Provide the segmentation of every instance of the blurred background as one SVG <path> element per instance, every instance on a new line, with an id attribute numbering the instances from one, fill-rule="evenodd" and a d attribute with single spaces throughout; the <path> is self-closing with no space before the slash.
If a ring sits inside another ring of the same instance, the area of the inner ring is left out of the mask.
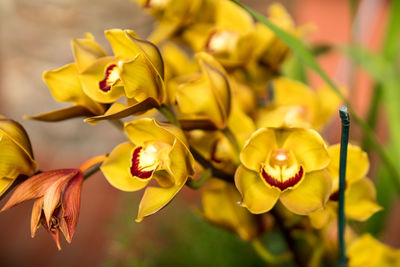
<path id="1" fill-rule="evenodd" d="M 250 247 L 233 234 L 211 227 L 194 212 L 199 206 L 199 193 L 185 188 L 169 206 L 140 224 L 134 222 L 141 193 L 121 193 L 109 185 L 102 175 L 98 174 L 89 179 L 83 186 L 80 218 L 73 242 L 69 245 L 62 241 L 62 251 L 58 252 L 52 240 L 42 228 L 34 239 L 30 238 L 30 221 L 31 203 L 26 203 L 0 215 L 0 266 L 181 266 L 189 264 L 195 266 L 257 266 L 262 265 Z M 43 71 L 56 68 L 73 61 L 70 45 L 70 39 L 82 37 L 85 32 L 91 32 L 99 43 L 110 52 L 102 31 L 111 28 L 127 28 L 135 30 L 141 37 L 146 37 L 152 29 L 153 20 L 131 0 L 106 0 L 1 0 L 0 5 L 0 113 L 21 122 L 29 133 L 37 161 L 43 170 L 76 167 L 90 157 L 108 152 L 125 138 L 106 121 L 91 127 L 79 119 L 54 124 L 22 120 L 23 115 L 33 115 L 66 106 L 53 100 L 41 77 Z M 314 28 L 307 38 L 311 44 L 345 44 L 352 40 L 375 50 L 379 47 L 388 11 L 388 1 L 364 0 L 358 12 L 352 13 L 348 0 L 286 0 L 281 2 L 291 13 L 297 25 L 312 24 Z M 356 70 L 340 53 L 330 53 L 318 58 L 324 68 L 334 80 L 350 88 L 350 98 L 358 112 L 364 116 L 371 95 L 372 81 L 363 71 Z M 394 247 L 400 247 L 400 232 L 396 224 L 399 220 L 399 205 L 395 205 L 381 238 Z M 242 1 L 264 14 L 271 1 L 258 0 Z M 381 140 L 387 139 L 385 116 L 381 113 L 378 127 Z M 337 142 L 338 124 L 334 122 L 329 128 L 331 142 Z M 311 73 L 311 86 L 315 88 L 321 85 L 321 81 Z M 352 15 L 358 16 L 356 25 L 351 24 Z M 353 138 L 358 140 L 359 132 L 354 127 Z M 371 170 L 372 178 L 376 169 Z M 276 239 L 273 235 L 265 238 Z"/>

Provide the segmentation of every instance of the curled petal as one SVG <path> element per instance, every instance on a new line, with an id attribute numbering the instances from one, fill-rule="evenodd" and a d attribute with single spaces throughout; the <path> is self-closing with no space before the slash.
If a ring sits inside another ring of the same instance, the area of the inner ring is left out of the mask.
<path id="1" fill-rule="evenodd" d="M 151 215 L 158 211 L 170 202 L 173 198 L 179 191 L 183 187 L 184 183 L 182 184 L 166 188 L 156 187 L 147 187 L 145 191 L 139 206 L 138 216 L 137 214 L 136 222 L 141 222 L 144 217 Z"/>
<path id="2" fill-rule="evenodd" d="M 306 215 L 319 209 L 323 208 L 328 199 L 329 195 L 331 191 L 331 178 L 326 170 L 321 170 L 323 171 L 318 171 L 307 173 L 303 180 L 298 187 L 292 190 L 288 190 L 282 193 L 280 197 L 281 203 L 287 207 L 290 211 L 296 214 L 302 215 Z"/>
<path id="3" fill-rule="evenodd" d="M 41 197 L 36 200 L 35 201 L 33 205 L 31 219 L 31 237 L 33 238 L 35 235 L 36 230 L 40 227 L 41 220 L 42 216 L 43 202 L 43 197 Z"/>
<path id="4" fill-rule="evenodd" d="M 326 167 L 330 161 L 327 149 L 323 139 L 317 132 L 311 129 L 293 128 L 294 129 L 283 130 L 279 132 L 281 133 L 277 135 L 278 144 L 280 142 L 284 143 L 283 144 L 282 148 L 293 151 L 300 165 L 304 166 L 305 172 L 309 172 L 322 169 Z"/>
<path id="5" fill-rule="evenodd" d="M 175 139 L 178 138 L 183 144 L 187 144 L 186 138 L 181 130 L 177 127 L 173 125 L 156 121 L 155 119 L 146 118 L 127 123 L 125 125 L 125 129 L 131 141 L 138 146 L 142 145 L 148 141 L 158 141 L 166 143 L 172 145 Z"/>
<path id="6" fill-rule="evenodd" d="M 104 106 L 94 101 L 85 94 L 81 85 L 80 81 L 78 77 L 78 71 L 76 63 L 72 63 L 64 66 L 58 69 L 47 71 L 43 73 L 43 78 L 50 90 L 53 96 L 57 101 L 64 102 L 71 102 L 77 105 L 84 106 L 94 114 L 102 114 L 104 111 Z"/>
<path id="7" fill-rule="evenodd" d="M 133 149 L 135 148 L 133 144 L 129 142 L 124 143 L 119 145 L 114 149 L 103 163 L 100 168 L 106 178 L 110 184 L 120 190 L 125 191 L 137 191 L 141 189 L 147 185 L 150 179 L 140 179 L 136 177 L 131 175 L 130 171 L 130 167 Z"/>
<path id="8" fill-rule="evenodd" d="M 79 71 L 82 71 L 93 63 L 98 58 L 106 56 L 106 54 L 102 47 L 95 41 L 93 35 L 87 32 L 84 39 L 74 39 L 71 41 L 71 45 L 75 60 L 77 66 Z"/>
<path id="9" fill-rule="evenodd" d="M 165 90 L 163 82 L 159 75 L 155 72 L 154 68 L 151 64 L 146 58 L 144 54 L 138 54 L 134 59 L 128 62 L 122 64 L 121 68 L 120 77 L 122 82 L 124 86 L 125 94 L 128 98 L 134 98 L 139 101 L 149 97 L 160 100 L 160 102 L 163 102 L 165 94 Z"/>
<path id="10" fill-rule="evenodd" d="M 363 221 L 367 220 L 371 216 L 378 211 L 382 209 L 376 202 L 376 193 L 374 185 L 371 180 L 367 178 L 364 178 L 350 185 L 346 193 L 345 212 L 346 216 L 351 219 Z"/>
<path id="11" fill-rule="evenodd" d="M 168 163 L 170 171 L 173 175 L 173 178 L 176 186 L 179 186 L 185 183 L 188 177 L 194 174 L 194 161 L 193 157 L 186 146 L 182 142 L 175 138 L 170 154 L 169 152 L 169 156 L 170 162 Z"/>
<path id="12" fill-rule="evenodd" d="M 86 118 L 84 121 L 90 124 L 95 124 L 103 120 L 114 120 L 124 118 L 129 116 L 147 111 L 155 107 L 158 107 L 159 105 L 158 101 L 152 98 L 148 98 L 143 101 L 136 104 L 131 105 L 127 106 L 117 102 L 113 104 L 107 111 L 104 115 L 102 115 Z"/>
<path id="13" fill-rule="evenodd" d="M 71 179 L 63 195 L 62 200 L 62 205 L 63 209 L 62 216 L 63 218 L 60 223 L 60 228 L 64 235 L 68 243 L 71 243 L 72 238 L 74 234 L 76 225 L 78 221 L 78 218 L 80 209 L 80 205 L 81 191 L 83 180 L 83 175 L 80 171 L 73 179 Z"/>
<path id="14" fill-rule="evenodd" d="M 24 116 L 24 118 L 42 121 L 53 122 L 62 121 L 68 119 L 79 117 L 86 117 L 96 115 L 86 108 L 87 107 L 81 106 L 76 105 L 74 106 L 68 107 L 66 108 L 48 112 L 36 115 L 30 116 Z"/>
<path id="15" fill-rule="evenodd" d="M 258 173 L 250 170 L 241 165 L 237 170 L 235 174 L 235 184 L 238 190 L 241 194 L 243 199 L 241 204 L 243 207 L 247 207 L 250 212 L 256 214 L 264 213 L 272 209 L 279 197 L 280 193 L 278 189 L 272 187 L 268 187 L 262 180 L 262 179 Z"/>
<path id="16" fill-rule="evenodd" d="M 29 178 L 18 186 L 13 193 L 1 210 L 4 211 L 20 203 L 31 199 L 43 197 L 46 192 L 53 183 L 62 178 L 69 175 L 73 175 L 74 170 L 68 169 L 58 170 L 47 172 L 41 173 Z"/>
<path id="17" fill-rule="evenodd" d="M 70 172 L 66 173 L 61 177 L 49 186 L 44 194 L 43 199 L 43 210 L 46 220 L 47 224 L 50 225 L 50 220 L 56 208 L 59 207 L 62 202 L 62 196 L 69 183 L 73 177 L 79 174 L 79 172 L 75 170 L 71 170 Z"/>
<path id="18" fill-rule="evenodd" d="M 257 172 L 261 169 L 261 165 L 265 160 L 270 152 L 278 147 L 274 131 L 271 129 L 266 128 L 262 128 L 253 133 L 249 139 L 245 144 L 240 154 L 240 159 L 242 163 L 245 167 L 249 169 Z"/>

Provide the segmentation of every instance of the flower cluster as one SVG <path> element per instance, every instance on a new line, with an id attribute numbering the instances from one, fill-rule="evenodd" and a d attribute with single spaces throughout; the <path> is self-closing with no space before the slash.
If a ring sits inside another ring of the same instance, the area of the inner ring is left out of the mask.
<path id="1" fill-rule="evenodd" d="M 92 124 L 105 120 L 120 122 L 128 140 L 117 146 L 107 155 L 90 160 L 77 169 L 38 171 L 27 134 L 19 124 L 0 116 L 0 194 L 4 194 L 18 176 L 24 180 L 13 193 L 1 211 L 6 210 L 26 200 L 35 199 L 31 223 L 32 237 L 41 223 L 60 248 L 59 237 L 60 231 L 70 243 L 78 220 L 81 190 L 85 174 L 89 168 L 101 163 L 100 169 L 111 186 L 123 191 L 144 191 L 138 210 L 137 223 L 165 207 L 185 185 L 195 189 L 201 187 L 202 207 L 200 215 L 213 224 L 233 231 L 245 240 L 253 240 L 285 219 L 298 221 L 297 226 L 308 234 L 318 233 L 322 236 L 336 220 L 338 198 L 339 144 L 329 144 L 322 132 L 341 103 L 341 99 L 326 84 L 316 90 L 299 81 L 282 76 L 280 70 L 290 54 L 289 48 L 264 24 L 254 21 L 250 15 L 234 3 L 227 0 L 198 0 L 194 1 L 174 0 L 140 0 L 139 4 L 157 19 L 157 26 L 148 39 L 142 39 L 132 30 L 113 29 L 104 31 L 113 53 L 109 56 L 89 32 L 83 39 L 73 39 L 71 45 L 75 61 L 57 69 L 44 72 L 43 79 L 57 101 L 74 103 L 71 107 L 28 117 L 37 120 L 54 122 L 83 116 L 85 122 Z M 356 145 L 349 145 L 348 152 L 345 213 L 348 219 L 364 221 L 382 208 L 376 202 L 376 194 L 373 182 L 368 178 L 369 160 L 366 152 Z M 281 5 L 275 4 L 268 9 L 268 19 L 292 35 L 302 38 L 305 27 L 296 27 L 290 16 Z M 363 237 L 347 251 L 352 263 L 363 245 L 368 237 Z M 390 256 L 398 261 L 398 253 L 390 252 Z M 278 213 L 280 218 L 265 224 Z"/>

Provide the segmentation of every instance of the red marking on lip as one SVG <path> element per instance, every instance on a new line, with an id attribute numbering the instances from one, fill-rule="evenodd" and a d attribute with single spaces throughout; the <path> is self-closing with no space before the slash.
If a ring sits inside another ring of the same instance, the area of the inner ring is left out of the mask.
<path id="1" fill-rule="evenodd" d="M 299 170 L 294 176 L 290 178 L 285 181 L 280 181 L 276 179 L 270 175 L 263 169 L 262 171 L 262 175 L 266 182 L 270 185 L 278 188 L 282 191 L 283 191 L 288 188 L 291 187 L 295 186 L 301 179 L 303 176 L 304 172 L 302 166 L 300 166 Z"/>
<path id="2" fill-rule="evenodd" d="M 111 64 L 113 65 L 108 66 L 105 72 L 105 76 L 103 80 L 99 82 L 99 89 L 103 91 L 104 92 L 108 92 L 111 88 L 112 84 L 108 81 L 108 79 L 112 71 L 118 65 L 114 64 Z"/>
<path id="3" fill-rule="evenodd" d="M 143 148 L 141 147 L 137 147 L 134 151 L 132 157 L 132 164 L 130 170 L 130 171 L 133 177 L 134 176 L 144 179 L 150 178 L 154 170 L 148 171 L 141 171 L 139 168 L 140 157 L 140 153 Z"/>

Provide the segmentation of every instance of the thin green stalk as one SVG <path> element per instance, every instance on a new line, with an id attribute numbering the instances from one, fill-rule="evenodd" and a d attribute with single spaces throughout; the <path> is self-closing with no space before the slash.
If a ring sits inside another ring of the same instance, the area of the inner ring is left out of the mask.
<path id="1" fill-rule="evenodd" d="M 88 179 L 89 178 L 100 170 L 100 167 L 102 163 L 100 163 L 96 165 L 91 168 L 86 172 L 84 174 L 84 180 Z"/>
<path id="2" fill-rule="evenodd" d="M 204 170 L 199 179 L 196 180 L 190 179 L 187 180 L 186 185 L 192 189 L 196 190 L 202 187 L 207 180 L 212 177 L 212 170 L 209 168 Z"/>
<path id="3" fill-rule="evenodd" d="M 265 247 L 260 240 L 256 238 L 257 239 L 251 240 L 251 244 L 254 250 L 262 260 L 263 260 L 268 264 L 275 264 L 273 265 L 279 264 L 290 261 L 291 257 L 291 253 L 284 253 L 280 255 L 274 255 L 269 251 Z"/>
<path id="4" fill-rule="evenodd" d="M 328 76 L 319 64 L 307 47 L 299 40 L 295 37 L 281 29 L 262 15 L 236 0 L 230 0 L 242 8 L 256 19 L 256 20 L 265 25 L 273 32 L 290 48 L 302 59 L 303 63 L 313 70 L 339 95 L 350 112 L 354 121 L 360 126 L 369 141 L 388 169 L 393 177 L 394 184 L 398 192 L 400 193 L 400 174 L 396 166 L 396 165 L 390 157 L 388 153 L 379 143 L 372 129 L 355 111 L 352 107 L 350 103 L 335 84 Z"/>
<path id="5" fill-rule="evenodd" d="M 159 112 L 172 124 L 174 124 L 176 126 L 181 127 L 179 120 L 176 117 L 172 110 L 165 105 L 160 105 L 162 106 L 158 107 Z"/>
<path id="6" fill-rule="evenodd" d="M 346 253 L 344 236 L 345 230 L 346 221 L 344 209 L 345 201 L 346 175 L 347 152 L 349 136 L 350 121 L 350 117 L 346 106 L 341 106 L 339 109 L 339 113 L 340 115 L 342 128 L 341 131 L 340 159 L 339 172 L 339 194 L 338 217 L 338 232 L 339 254 L 339 259 L 338 266 L 347 266 L 346 257 Z"/>

